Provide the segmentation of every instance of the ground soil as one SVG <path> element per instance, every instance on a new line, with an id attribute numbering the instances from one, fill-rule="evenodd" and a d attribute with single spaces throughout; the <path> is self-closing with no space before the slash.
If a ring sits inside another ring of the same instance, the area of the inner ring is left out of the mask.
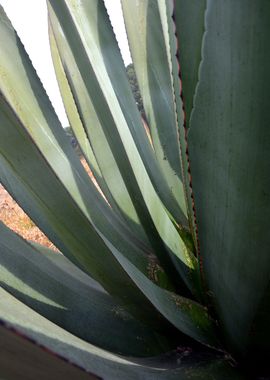
<path id="1" fill-rule="evenodd" d="M 34 241 L 40 244 L 48 247 L 56 251 L 57 249 L 42 232 L 34 223 L 25 213 L 15 201 L 8 193 L 0 183 L 0 220 L 4 222 L 8 227 L 20 235 L 27 240 Z M 84 159 L 81 162 L 90 176 L 92 177 L 90 170 Z"/>
<path id="2" fill-rule="evenodd" d="M 58 250 L 56 248 L 48 239 L 25 213 L 2 186 L 0 184 L 0 220 L 4 222 L 7 226 L 20 235 L 26 239 L 37 242 L 54 250 Z"/>

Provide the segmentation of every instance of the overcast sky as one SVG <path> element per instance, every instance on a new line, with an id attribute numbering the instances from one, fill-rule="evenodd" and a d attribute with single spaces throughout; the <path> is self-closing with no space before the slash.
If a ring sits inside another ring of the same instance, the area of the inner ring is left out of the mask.
<path id="1" fill-rule="evenodd" d="M 52 61 L 50 56 L 50 52 L 47 29 L 47 21 L 46 0 L 0 0 L 0 3 L 4 8 L 13 25 L 20 37 L 42 81 L 60 119 L 63 126 L 68 126 L 68 122 L 66 117 L 54 72 Z M 126 65 L 131 62 L 122 15 L 120 0 L 104 0 L 113 25 L 124 60 Z"/>

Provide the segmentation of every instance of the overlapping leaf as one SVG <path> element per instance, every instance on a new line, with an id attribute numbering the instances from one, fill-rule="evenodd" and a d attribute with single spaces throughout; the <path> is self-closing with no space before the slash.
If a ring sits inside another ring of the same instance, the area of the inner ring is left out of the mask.
<path id="1" fill-rule="evenodd" d="M 0 115 L 1 143 L 1 181 L 31 216 L 63 253 L 82 267 L 104 286 L 110 292 L 124 301 L 127 297 L 135 302 L 137 295 L 140 307 L 135 307 L 134 312 L 142 310 L 144 302 L 141 298 L 141 294 L 114 257 L 104 241 L 111 234 L 112 242 L 121 245 L 132 241 L 126 238 L 130 235 L 122 222 L 112 214 L 111 210 L 103 198 L 98 192 L 86 173 L 68 142 L 44 90 L 41 85 L 20 42 L 2 11 L 0 25 L 5 44 L 2 44 L 1 65 L 1 89 L 6 92 L 0 97 L 1 111 Z M 130 247 L 126 252 L 134 260 L 138 251 L 138 266 L 141 259 L 145 260 L 134 243 L 134 250 Z M 122 229 L 123 238 L 119 239 L 113 230 L 118 229 L 117 224 Z M 145 317 L 155 310 L 149 305 L 150 309 L 146 312 Z M 104 239 L 100 231 L 94 223 L 96 223 L 105 235 Z M 32 139 L 38 144 L 38 148 L 33 144 Z M 131 297 L 127 296 L 130 290 L 133 294 Z M 145 273 L 147 270 L 147 263 L 145 262 Z M 31 106 L 31 113 L 27 112 Z M 41 153 L 46 156 L 46 161 Z"/>
<path id="2" fill-rule="evenodd" d="M 269 254 L 270 240 L 268 224 L 270 213 L 270 178 L 269 174 L 270 150 L 270 119 L 268 95 L 270 90 L 270 51 L 268 47 L 270 32 L 270 1 L 250 1 L 242 2 L 215 0 L 207 3 L 206 22 L 206 32 L 203 44 L 203 58 L 190 126 L 190 130 L 188 138 L 194 191 L 198 220 L 199 238 L 204 270 L 225 335 L 229 343 L 237 352 L 244 354 L 251 338 L 258 350 L 264 339 L 256 331 L 265 325 L 264 337 L 269 336 L 269 303 L 264 296 L 269 283 L 270 258 Z M 261 303 L 262 311 L 256 323 L 255 318 Z"/>
<path id="3" fill-rule="evenodd" d="M 182 296 L 188 289 L 203 299 L 198 260 L 186 229 L 188 216 L 192 237 L 203 264 L 203 269 L 226 343 L 235 353 L 243 355 L 250 348 L 258 350 L 258 356 L 267 349 L 269 337 L 269 235 L 266 227 L 269 217 L 269 148 L 270 144 L 268 103 L 270 55 L 268 50 L 270 6 L 268 0 L 240 2 L 216 0 L 197 1 L 122 0 L 131 48 L 152 136 L 153 148 L 149 142 L 126 78 L 125 69 L 103 2 L 99 0 L 48 0 L 51 45 L 56 71 L 70 121 L 84 153 L 106 198 L 99 193 L 85 172 L 71 147 L 22 45 L 4 13 L 0 13 L 1 51 L 0 78 L 0 169 L 1 181 L 64 254 L 101 284 L 92 286 L 93 281 L 64 258 L 31 246 L 0 225 L 0 279 L 4 288 L 38 312 L 78 336 L 73 336 L 29 309 L 1 288 L 0 337 L 10 340 L 10 348 L 17 351 L 21 347 L 42 359 L 41 350 L 30 342 L 22 341 L 7 328 L 11 328 L 87 370 L 106 378 L 184 379 L 211 376 L 218 379 L 238 378 L 238 374 L 228 366 L 223 357 L 193 356 L 186 362 L 178 352 L 166 358 L 135 360 L 123 358 L 81 341 L 78 337 L 115 352 L 138 356 L 159 353 L 175 344 L 175 339 L 184 339 L 180 331 L 204 344 L 221 350 L 215 324 L 202 305 Z M 45 357 L 59 372 L 66 371 L 51 358 Z M 0 344 L 1 358 L 11 360 Z M 196 224 L 193 193 L 197 212 Z M 107 327 L 99 334 L 103 323 Z"/>
<path id="4" fill-rule="evenodd" d="M 143 378 L 152 379 L 183 380 L 203 378 L 210 375 L 215 379 L 224 380 L 228 378 L 238 380 L 242 379 L 236 371 L 232 369 L 224 357 L 206 353 L 193 354 L 185 350 L 179 353 L 173 352 L 164 356 L 142 360 L 122 357 L 105 351 L 85 342 L 55 325 L 15 299 L 6 292 L 0 288 L 0 314 L 1 322 L 5 324 L 0 326 L 0 362 L 3 376 L 10 378 L 11 374 L 24 376 L 25 363 L 21 358 L 29 359 L 35 357 L 37 361 L 31 363 L 27 369 L 28 379 L 34 380 L 34 375 L 40 374 L 40 367 L 48 373 L 49 370 L 54 374 L 65 374 L 66 379 L 90 379 L 96 376 L 106 380 L 124 380 L 128 379 L 135 380 Z M 10 350 L 19 356 L 15 367 L 10 355 Z M 48 356 L 40 346 L 50 352 L 59 356 L 58 360 L 52 356 Z M 79 368 L 77 372 L 74 368 L 70 367 L 71 363 Z M 48 370 L 44 362 L 51 366 Z M 79 369 L 89 372 L 89 374 L 79 371 Z M 25 341 L 23 336 L 31 340 Z M 9 329 L 15 329 L 15 333 Z M 2 342 L 6 342 L 4 348 Z"/>
<path id="5" fill-rule="evenodd" d="M 148 258 L 133 239 L 131 233 L 98 192 L 83 169 L 67 141 L 52 108 L 20 42 L 4 15 L 2 14 L 1 32 L 5 37 L 5 44 L 2 49 L 2 67 L 3 73 L 1 85 L 3 93 L 1 99 L 0 128 L 5 140 L 1 140 L 1 178 L 8 189 L 22 202 L 23 206 L 67 256 L 77 263 L 134 314 L 157 329 L 165 331 L 173 329 L 167 321 L 185 333 L 206 344 L 218 345 L 214 333 L 213 323 L 203 307 L 190 300 L 180 297 L 157 286 L 149 279 Z M 171 243 L 184 246 L 173 224 L 169 224 L 174 238 Z M 154 264 L 154 281 L 159 283 L 157 268 Z M 13 60 L 9 60 L 11 50 Z M 27 112 L 30 106 L 32 113 Z M 33 139 L 37 147 L 33 143 Z"/>
<path id="6" fill-rule="evenodd" d="M 106 293 L 96 283 L 70 263 L 63 255 L 52 252 L 39 246 L 32 247 L 2 225 L 0 225 L 0 286 L 37 312 L 66 330 L 86 341 L 111 351 L 127 355 L 140 356 L 150 356 L 167 351 L 171 348 L 165 337 L 160 336 L 136 320 L 130 315 Z"/>
<path id="7" fill-rule="evenodd" d="M 171 218 L 174 214 L 172 206 L 170 192 L 158 167 L 144 130 L 141 125 L 140 115 L 137 109 L 127 80 L 124 66 L 114 38 L 107 14 L 102 2 L 82 2 L 78 4 L 72 1 L 60 2 L 50 1 L 50 17 L 59 52 L 76 104 L 80 106 L 80 115 L 85 127 L 91 128 L 88 133 L 98 164 L 103 172 L 102 161 L 106 155 L 107 146 L 115 161 L 130 195 L 143 227 L 162 265 L 168 273 L 173 273 L 172 261 L 189 288 L 196 292 L 195 280 L 193 279 L 194 269 L 197 265 L 196 259 L 179 236 L 176 226 L 165 210 L 161 200 L 171 212 Z M 106 160 L 110 160 L 109 155 Z M 179 219 L 176 214 L 175 219 Z"/>
<path id="8" fill-rule="evenodd" d="M 171 69 L 168 63 L 166 51 L 166 34 L 163 30 L 157 1 L 153 0 L 132 1 L 128 0 L 122 0 L 122 4 L 125 22 L 131 53 L 146 114 L 151 133 L 155 154 L 174 197 L 185 215 L 186 215 L 186 207 L 183 186 L 181 180 L 182 175 L 181 173 L 180 150 L 177 129 L 177 123 L 174 106 L 175 101 L 171 78 Z M 186 219 L 182 218 L 182 223 Z"/>

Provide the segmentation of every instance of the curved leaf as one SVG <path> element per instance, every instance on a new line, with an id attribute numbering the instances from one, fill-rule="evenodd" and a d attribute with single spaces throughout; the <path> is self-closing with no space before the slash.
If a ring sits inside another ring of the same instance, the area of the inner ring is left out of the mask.
<path id="1" fill-rule="evenodd" d="M 163 30 L 159 12 L 158 3 L 156 0 L 143 0 L 139 1 L 121 0 L 129 44 L 141 94 L 147 119 L 150 129 L 155 153 L 163 174 L 178 204 L 186 216 L 186 207 L 183 186 L 181 180 L 181 173 L 180 150 L 177 129 L 177 123 L 174 110 L 174 96 L 172 84 L 170 67 L 167 60 L 165 40 L 166 36 Z M 187 225 L 187 221 L 183 218 L 182 223 Z"/>
<path id="2" fill-rule="evenodd" d="M 4 324 L 0 329 L 0 361 L 2 370 L 1 374 L 10 379 L 12 373 L 16 375 L 25 368 L 24 363 L 20 358 L 31 358 L 31 363 L 26 370 L 29 375 L 25 380 L 32 379 L 33 374 L 40 374 L 39 366 L 49 364 L 51 372 L 58 371 L 68 371 L 66 379 L 89 379 L 93 373 L 105 380 L 136 380 L 144 378 L 151 380 L 159 379 L 174 380 L 197 380 L 211 377 L 216 380 L 224 380 L 228 379 L 239 380 L 243 378 L 228 363 L 224 357 L 207 353 L 193 352 L 184 346 L 182 351 L 170 353 L 164 356 L 141 360 L 114 355 L 85 342 L 67 332 L 40 316 L 27 307 L 16 300 L 0 288 L 0 317 Z M 40 351 L 39 347 L 43 347 L 61 358 L 65 359 L 66 363 L 57 361 Z M 17 366 L 12 365 L 10 354 L 9 347 L 13 351 L 14 355 L 18 354 Z M 70 363 L 90 373 L 88 377 L 82 372 L 76 372 L 74 368 L 70 367 Z M 3 347 L 2 342 L 7 342 L 7 346 Z M 28 342 L 22 339 L 28 337 Z M 33 361 L 34 356 L 38 361 Z"/>
<path id="3" fill-rule="evenodd" d="M 144 132 L 138 127 L 141 123 L 131 91 L 128 84 L 123 63 L 115 41 L 112 37 L 108 16 L 102 2 L 82 2 L 78 5 L 72 1 L 60 2 L 50 1 L 50 17 L 60 53 L 74 97 L 83 105 L 87 102 L 87 106 L 83 106 L 81 118 L 85 120 L 94 118 L 100 121 L 100 128 L 93 128 L 88 134 L 89 138 L 95 140 L 91 143 L 102 171 L 101 163 L 97 155 L 102 156 L 100 146 L 101 140 L 105 145 L 107 139 L 116 161 L 138 211 L 138 215 L 160 261 L 166 272 L 173 273 L 172 277 L 176 278 L 172 261 L 188 287 L 194 291 L 195 283 L 193 277 L 194 269 L 197 265 L 196 259 L 179 236 L 177 228 L 168 215 L 161 202 L 159 197 L 163 197 L 163 189 L 157 194 L 153 186 L 157 177 L 161 179 L 162 185 L 162 176 L 159 170 L 154 169 L 156 164 L 152 156 L 151 149 Z M 102 140 L 96 139 L 96 135 L 103 136 Z M 148 174 L 149 169 L 154 176 L 150 178 Z M 77 90 L 78 82 L 80 86 L 80 91 Z M 123 92 L 127 93 L 126 97 L 122 96 Z M 108 41 L 110 41 L 110 48 L 108 49 Z M 75 77 L 77 82 L 72 83 Z M 113 73 L 112 68 L 117 71 Z"/>
<path id="4" fill-rule="evenodd" d="M 105 197 L 108 201 L 111 207 L 113 207 L 114 211 L 117 211 L 117 206 L 101 172 L 86 132 L 82 123 L 67 79 L 65 73 L 59 54 L 57 46 L 50 22 L 49 23 L 49 36 L 51 52 L 52 57 L 57 80 L 68 119 L 71 127 L 86 160 L 94 176 L 94 178 Z"/>
<path id="5" fill-rule="evenodd" d="M 185 112 L 185 106 L 183 96 L 181 76 L 181 70 L 179 60 L 180 53 L 175 22 L 175 17 L 176 13 L 175 8 L 180 5 L 172 1 L 159 0 L 157 4 L 159 9 L 160 18 L 162 26 L 167 57 L 167 65 L 170 70 L 174 100 L 174 104 L 175 118 L 177 122 L 181 156 L 182 176 L 182 181 L 184 186 L 186 205 L 190 230 L 196 250 L 197 254 L 199 250 L 197 239 L 197 233 L 196 220 L 193 197 L 190 171 L 190 167 L 188 155 L 187 136 L 187 116 Z M 181 8 L 182 12 L 189 10 L 189 2 L 185 7 Z M 187 19 L 188 14 L 184 13 L 182 17 Z M 198 276 L 198 283 L 200 289 L 200 276 Z M 202 291 L 198 291 L 199 294 Z"/>
<path id="6" fill-rule="evenodd" d="M 82 102 L 79 103 L 77 108 L 60 56 L 51 23 L 49 20 L 49 31 L 51 51 L 55 70 L 62 97 L 71 126 L 83 152 L 100 187 L 106 198 L 115 211 L 119 211 L 125 219 L 125 221 L 130 227 L 146 245 L 149 245 L 148 239 L 141 225 L 134 207 L 120 173 L 116 164 L 113 165 L 114 159 L 107 146 L 107 142 L 103 140 L 98 146 L 97 153 L 98 157 L 101 161 L 102 173 L 88 137 L 88 132 L 92 134 L 96 132 L 99 121 L 92 116 L 81 119 L 79 115 Z M 68 57 L 69 66 L 72 61 L 72 56 Z M 65 45 L 66 54 L 69 48 L 68 45 Z M 89 127 L 83 125 L 95 126 L 89 131 Z M 83 95 L 84 88 L 79 89 Z M 62 37 L 61 45 L 65 43 Z M 77 78 L 77 84 L 80 78 Z M 58 36 L 58 44 L 60 36 Z"/>
<path id="7" fill-rule="evenodd" d="M 32 247 L 3 225 L 0 223 L 0 281 L 1 287 L 40 314 L 75 335 L 98 346 L 117 353 L 136 356 L 150 356 L 167 351 L 173 347 L 173 343 L 168 344 L 167 339 L 159 335 L 136 320 L 129 314 L 106 293 L 98 288 L 97 284 L 74 266 L 62 255 L 48 250 L 38 246 Z"/>
<path id="8" fill-rule="evenodd" d="M 0 363 L 2 379 L 14 380 L 18 379 L 25 380 L 43 380 L 56 378 L 59 379 L 64 378 L 68 380 L 97 380 L 101 378 L 98 376 L 88 373 L 64 358 L 47 349 L 44 345 L 36 344 L 30 339 L 27 337 L 22 335 L 21 331 L 16 330 L 0 321 Z"/>
<path id="9" fill-rule="evenodd" d="M 12 114 L 5 115 L 4 108 L 0 97 L 0 127 L 2 135 L 6 139 L 0 141 L 0 173 L 1 181 L 12 194 L 19 198 L 21 203 L 26 210 L 57 246 L 73 261 L 103 285 L 109 293 L 121 298 L 123 303 L 131 289 L 132 294 L 131 299 L 136 303 L 136 297 L 139 296 L 140 310 L 136 307 L 133 312 L 142 311 L 144 302 L 130 279 L 126 274 L 100 236 L 96 232 L 55 176 L 41 158 L 39 153 L 32 143 L 20 132 L 12 127 L 17 125 L 17 120 L 12 119 Z M 24 156 L 29 160 L 28 165 L 21 161 Z M 144 315 L 149 318 L 151 307 Z M 20 150 L 16 145 L 19 136 Z M 5 159 L 6 154 L 13 164 Z M 9 129 L 2 129 L 5 125 Z M 16 162 L 16 171 L 13 167 Z M 133 260 L 137 256 L 133 255 Z"/>
<path id="10" fill-rule="evenodd" d="M 173 13 L 179 48 L 179 52 L 178 57 L 180 65 L 182 90 L 182 94 L 184 101 L 186 128 L 189 128 L 190 118 L 192 111 L 194 98 L 199 76 L 199 68 L 202 58 L 202 42 L 205 30 L 204 29 L 204 18 L 207 0 L 202 0 L 198 2 L 197 0 L 178 0 L 174 2 L 174 13 Z"/>
<path id="11" fill-rule="evenodd" d="M 252 336 L 260 327 L 253 322 L 265 291 L 269 283 L 270 259 L 269 251 L 270 239 L 268 224 L 270 216 L 270 178 L 269 173 L 270 151 L 270 117 L 268 96 L 270 89 L 270 51 L 269 47 L 270 27 L 270 1 L 233 1 L 211 0 L 207 2 L 206 25 L 206 32 L 203 44 L 203 57 L 188 138 L 195 200 L 198 217 L 199 238 L 204 270 L 221 325 L 229 345 L 240 354 L 244 353 Z M 269 321 L 269 300 L 264 316 L 265 321 Z M 264 334 L 269 336 L 269 323 L 266 322 Z"/>
<path id="12" fill-rule="evenodd" d="M 173 294 L 165 291 L 161 288 L 151 286 L 152 282 L 147 280 L 149 273 L 147 257 L 142 255 L 134 241 L 127 236 L 121 235 L 121 229 L 118 229 L 119 222 L 76 160 L 75 154 L 67 141 L 61 139 L 63 132 L 39 119 L 41 111 L 49 112 L 49 106 L 45 107 L 47 100 L 39 98 L 42 108 L 34 107 L 37 99 L 32 96 L 27 78 L 23 77 L 14 91 L 8 81 L 3 87 L 7 97 L 15 108 L 18 93 L 25 92 L 16 115 L 5 99 L 1 98 L 0 127 L 2 133 L 1 146 L 2 177 L 6 186 L 21 197 L 24 205 L 45 227 L 49 220 L 53 222 L 54 234 L 57 238 L 64 253 L 75 258 L 75 263 L 79 262 L 107 291 L 121 301 L 128 310 L 155 328 L 171 333 L 172 328 L 166 319 L 182 331 L 207 344 L 213 340 L 212 323 L 203 307 L 189 300 L 178 302 Z M 27 70 L 32 83 L 44 96 L 38 80 L 28 64 L 27 57 L 13 31 L 2 22 L 2 31 L 6 38 L 5 49 L 13 49 L 15 56 L 17 51 L 18 61 L 14 60 L 13 65 L 6 63 L 6 72 L 10 74 L 14 65 Z M 28 132 L 44 154 L 47 148 L 51 153 L 46 156 L 54 172 L 49 167 L 37 148 L 33 145 Z M 39 128 L 35 129 L 32 123 L 26 123 L 27 119 L 35 116 L 36 121 L 40 121 Z M 29 104 L 33 105 L 32 115 L 28 115 L 25 108 Z M 11 83 L 17 79 L 14 69 L 14 76 L 6 76 Z M 7 51 L 3 49 L 3 56 L 9 63 Z M 156 271 L 155 265 L 153 279 L 159 282 Z M 21 67 L 19 59 L 26 61 L 26 65 Z M 152 293 L 154 297 L 158 310 L 153 306 Z M 22 160 L 22 156 L 28 160 L 28 166 Z M 181 240 L 175 229 L 175 239 Z M 21 122 L 18 116 L 25 120 L 25 125 Z M 122 250 L 129 260 L 125 261 Z M 53 118 L 54 114 L 50 112 L 49 115 Z M 17 43 L 15 46 L 13 37 Z M 191 308 L 185 306 L 191 304 Z M 72 176 L 68 174 L 72 171 Z"/>
<path id="13" fill-rule="evenodd" d="M 205 345 L 222 351 L 222 347 L 218 337 L 215 322 L 209 315 L 207 309 L 198 303 L 169 291 L 158 287 L 140 272 L 129 262 L 122 255 L 118 255 L 118 260 L 126 271 L 131 277 L 141 291 L 148 297 L 159 312 L 163 315 L 177 328 L 184 333 Z"/>
<path id="14" fill-rule="evenodd" d="M 0 76 L 1 87 L 6 97 L 0 96 L 0 128 L 3 137 L 0 142 L 1 160 L 1 180 L 8 189 L 21 203 L 26 210 L 64 254 L 78 263 L 111 293 L 126 304 L 137 314 L 145 314 L 145 319 L 152 322 L 151 313 L 156 323 L 159 319 L 155 310 L 126 274 L 107 246 L 106 239 L 118 247 L 113 247 L 116 253 L 118 248 L 126 254 L 143 272 L 148 273 L 148 257 L 132 238 L 131 234 L 122 221 L 117 217 L 97 190 L 81 165 L 66 137 L 38 79 L 21 44 L 4 13 L 2 11 L 0 27 L 5 42 L 1 46 L 1 62 L 2 76 Z M 34 147 L 32 139 L 39 147 Z M 46 156 L 46 160 L 42 157 L 41 152 Z M 27 111 L 31 105 L 31 114 Z M 36 97 L 33 93 L 34 88 Z"/>
<path id="15" fill-rule="evenodd" d="M 46 213 L 45 215 L 52 220 L 57 216 L 57 221 L 60 217 L 61 223 L 54 223 L 55 231 L 62 240 L 65 249 L 65 244 L 69 243 L 69 249 L 74 249 L 76 254 L 75 258 L 80 260 L 87 270 L 112 294 L 120 298 L 123 304 L 136 315 L 149 323 L 155 328 L 161 328 L 164 323 L 157 312 L 147 300 L 148 299 L 153 303 L 151 281 L 147 282 L 147 277 L 140 277 L 140 271 L 128 261 L 123 261 L 123 257 L 107 239 L 103 235 L 104 247 L 96 245 L 100 244 L 96 237 L 90 234 L 91 229 L 80 216 L 76 208 L 72 210 L 72 215 L 66 214 L 60 209 L 58 214 L 55 214 L 58 205 L 65 201 L 64 193 L 59 192 L 62 195 L 61 202 L 55 204 L 53 212 L 49 209 L 45 209 Z M 193 308 L 186 307 L 186 304 L 193 305 L 192 301 L 181 302 L 181 296 L 179 303 L 177 297 L 156 286 L 155 291 L 156 303 L 161 314 L 177 327 L 187 334 L 191 334 L 200 340 L 207 343 L 208 327 L 211 337 L 211 322 L 206 315 L 205 311 L 201 306 L 194 304 L 194 315 Z M 40 203 L 40 196 L 51 207 L 49 192 L 40 178 L 35 182 L 31 182 L 32 188 L 35 184 L 38 196 L 27 198 L 30 193 L 25 191 L 25 183 L 18 181 L 17 177 L 11 173 L 7 177 L 7 182 L 12 188 L 16 188 L 19 193 L 23 195 L 25 203 L 33 206 L 33 201 L 37 201 L 34 211 L 44 213 L 44 209 Z M 33 173 L 33 168 L 38 168 L 41 174 L 40 158 L 37 154 L 32 161 L 32 166 L 27 168 L 24 164 L 21 168 L 20 176 L 22 175 L 25 167 Z M 27 148 L 27 155 L 31 157 L 31 152 L 36 151 L 32 145 L 27 144 L 27 140 L 21 139 L 22 147 L 20 154 Z M 55 203 L 59 199 L 57 195 L 58 183 L 56 180 L 50 190 L 53 190 L 52 195 Z M 64 208 L 65 212 L 70 212 L 70 208 L 72 204 L 67 197 L 66 201 L 69 206 Z M 45 165 L 44 172 L 47 176 L 51 173 Z M 136 285 L 141 287 L 139 291 L 130 279 L 131 278 L 134 282 L 136 278 Z M 8 144 L 8 136 L 11 137 L 11 127 L 5 143 Z M 154 278 L 159 273 L 154 269 Z M 8 171 L 7 164 L 2 169 Z M 50 175 L 50 184 L 54 177 Z M 76 234 L 74 230 L 75 226 L 78 229 Z M 75 238 L 83 236 L 83 240 Z M 125 272 L 121 272 L 123 264 Z M 178 319 L 182 313 L 184 318 Z M 117 262 L 114 262 L 113 255 L 115 256 Z M 121 266 L 117 266 L 118 261 L 120 261 Z M 202 339 L 199 338 L 202 332 Z M 128 271 L 128 276 L 124 273 Z M 202 326 L 198 328 L 198 323 Z M 108 247 L 109 252 L 105 251 Z"/>

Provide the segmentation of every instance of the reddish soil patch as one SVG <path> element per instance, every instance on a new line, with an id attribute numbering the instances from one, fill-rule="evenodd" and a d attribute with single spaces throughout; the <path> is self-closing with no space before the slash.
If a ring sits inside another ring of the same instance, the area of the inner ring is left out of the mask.
<path id="1" fill-rule="evenodd" d="M 8 227 L 20 235 L 27 240 L 34 241 L 51 249 L 57 251 L 57 249 L 34 223 L 25 213 L 4 188 L 0 185 L 0 220 L 4 222 Z M 81 160 L 84 167 L 95 183 L 95 181 L 85 160 Z"/>
<path id="2" fill-rule="evenodd" d="M 40 244 L 48 247 L 54 250 L 58 250 L 56 248 L 48 239 L 39 229 L 34 223 L 24 212 L 8 193 L 0 184 L 0 219 L 11 229 L 23 237 L 28 240 L 34 241 Z"/>

